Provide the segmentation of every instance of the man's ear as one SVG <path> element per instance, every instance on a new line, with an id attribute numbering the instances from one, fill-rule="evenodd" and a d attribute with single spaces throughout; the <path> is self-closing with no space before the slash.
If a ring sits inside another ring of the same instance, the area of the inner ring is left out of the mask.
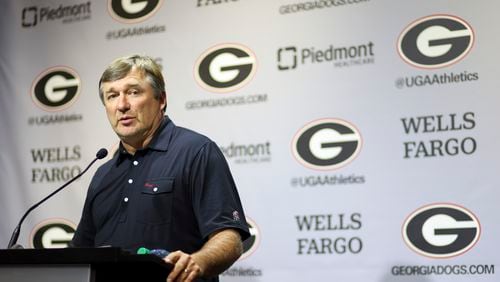
<path id="1" fill-rule="evenodd" d="M 160 99 L 160 103 L 162 104 L 161 110 L 165 113 L 166 112 L 167 104 L 167 96 L 166 91 L 162 91 Z"/>

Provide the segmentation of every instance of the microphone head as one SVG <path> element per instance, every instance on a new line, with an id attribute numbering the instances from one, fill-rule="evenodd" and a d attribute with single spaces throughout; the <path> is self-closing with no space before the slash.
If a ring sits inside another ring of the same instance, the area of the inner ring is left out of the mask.
<path id="1" fill-rule="evenodd" d="M 96 154 L 96 158 L 98 159 L 102 159 L 106 157 L 108 153 L 108 152 L 105 148 L 101 148 Z"/>

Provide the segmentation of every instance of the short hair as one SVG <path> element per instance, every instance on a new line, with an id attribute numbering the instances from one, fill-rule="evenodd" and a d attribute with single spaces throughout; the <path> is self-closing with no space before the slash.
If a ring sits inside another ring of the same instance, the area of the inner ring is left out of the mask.
<path id="1" fill-rule="evenodd" d="M 102 83 L 115 81 L 123 78 L 134 68 L 143 73 L 153 89 L 154 89 L 154 97 L 159 100 L 165 92 L 165 82 L 161 71 L 161 67 L 154 61 L 154 59 L 148 56 L 135 54 L 133 55 L 127 56 L 115 59 L 104 71 L 99 81 L 99 95 L 102 102 L 104 103 L 104 95 L 102 87 Z"/>

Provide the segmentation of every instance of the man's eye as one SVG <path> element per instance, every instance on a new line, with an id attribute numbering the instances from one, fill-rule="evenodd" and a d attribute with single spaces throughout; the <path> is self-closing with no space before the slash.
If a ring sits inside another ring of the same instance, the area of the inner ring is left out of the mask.
<path id="1" fill-rule="evenodd" d="M 119 95 L 116 93 L 110 93 L 112 94 L 108 94 L 107 99 L 108 100 L 110 100 L 115 98 Z"/>
<path id="2" fill-rule="evenodd" d="M 133 89 L 127 92 L 132 95 L 136 95 L 140 93 L 137 89 Z"/>

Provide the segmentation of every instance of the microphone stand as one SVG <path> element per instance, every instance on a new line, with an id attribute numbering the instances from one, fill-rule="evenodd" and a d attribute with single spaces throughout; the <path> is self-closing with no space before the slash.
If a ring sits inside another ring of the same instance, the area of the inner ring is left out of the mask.
<path id="1" fill-rule="evenodd" d="M 37 203 L 30 207 L 24 214 L 16 227 L 13 232 L 7 247 L 7 249 L 21 249 L 23 248 L 20 244 L 16 244 L 20 233 L 21 226 L 23 222 L 29 213 L 47 200 L 67 186 L 83 175 L 97 160 L 106 157 L 107 153 L 107 149 L 100 149 L 97 153 L 95 158 L 83 171 L 66 183 L 59 188 L 54 191 L 50 194 Z"/>

